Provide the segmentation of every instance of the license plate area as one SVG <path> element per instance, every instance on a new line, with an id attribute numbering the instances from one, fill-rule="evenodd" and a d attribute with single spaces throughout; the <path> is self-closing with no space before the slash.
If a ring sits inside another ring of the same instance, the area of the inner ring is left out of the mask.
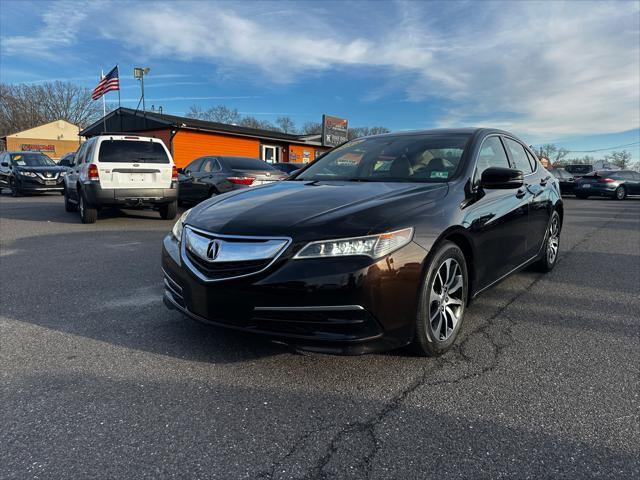
<path id="1" fill-rule="evenodd" d="M 145 181 L 145 174 L 143 173 L 133 173 L 129 174 L 129 181 L 133 183 L 141 183 Z"/>
<path id="2" fill-rule="evenodd" d="M 47 180 L 43 183 L 45 183 L 45 185 L 50 186 L 56 185 L 57 182 L 54 180 Z"/>
<path id="3" fill-rule="evenodd" d="M 591 185 L 589 184 L 584 184 L 583 183 L 582 188 L 591 188 Z"/>

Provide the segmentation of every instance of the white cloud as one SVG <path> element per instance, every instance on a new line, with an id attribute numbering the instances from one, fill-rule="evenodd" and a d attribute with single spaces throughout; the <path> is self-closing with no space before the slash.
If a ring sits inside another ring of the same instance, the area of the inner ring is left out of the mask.
<path id="1" fill-rule="evenodd" d="M 109 39 L 138 56 L 214 63 L 219 72 L 233 70 L 273 83 L 293 83 L 306 75 L 338 71 L 352 73 L 359 68 L 376 79 L 375 89 L 361 95 L 372 102 L 401 90 L 409 101 L 424 102 L 427 109 L 435 97 L 449 106 L 438 122 L 442 125 L 493 125 L 537 136 L 616 132 L 640 126 L 640 2 L 540 2 L 456 3 L 414 2 L 398 3 L 391 9 L 387 3 L 339 4 L 339 16 L 331 9 L 310 8 L 308 3 L 277 3 L 277 8 L 264 2 L 218 3 L 170 3 L 128 3 L 126 8 L 101 9 L 101 22 L 91 22 L 90 35 Z M 70 15 L 60 27 L 46 13 L 44 29 L 33 37 L 3 38 L 3 51 L 16 52 L 19 46 L 33 47 L 43 39 L 53 39 L 53 30 L 61 31 L 60 45 L 70 45 L 76 39 L 79 14 Z"/>
<path id="2" fill-rule="evenodd" d="M 43 27 L 38 31 L 29 30 L 28 35 L 19 35 L 2 38 L 0 43 L 3 55 L 16 55 L 52 61 L 58 61 L 63 60 L 71 56 L 71 47 L 75 45 L 79 29 L 82 23 L 87 17 L 88 11 L 76 2 L 69 0 L 60 0 L 52 3 L 42 16 Z"/>

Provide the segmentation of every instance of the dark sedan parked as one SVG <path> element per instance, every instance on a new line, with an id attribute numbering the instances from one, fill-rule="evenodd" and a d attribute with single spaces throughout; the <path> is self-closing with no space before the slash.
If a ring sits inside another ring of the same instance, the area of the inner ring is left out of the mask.
<path id="1" fill-rule="evenodd" d="M 296 171 L 301 169 L 307 165 L 303 163 L 281 162 L 272 164 L 275 168 L 285 173 L 290 174 L 294 173 Z"/>
<path id="2" fill-rule="evenodd" d="M 234 190 L 265 184 L 284 179 L 287 175 L 261 160 L 253 158 L 229 156 L 205 156 L 196 159 L 183 169 L 179 169 L 179 203 L 195 204 L 216 195 Z"/>
<path id="3" fill-rule="evenodd" d="M 549 171 L 558 181 L 562 195 L 574 195 L 574 190 L 575 180 L 572 174 L 561 168 L 556 168 Z"/>
<path id="4" fill-rule="evenodd" d="M 70 168 L 74 163 L 76 152 L 71 152 L 73 153 L 68 153 L 61 157 L 59 161 L 58 160 L 58 165 L 63 167 Z"/>
<path id="5" fill-rule="evenodd" d="M 63 180 L 67 169 L 58 165 L 50 158 L 44 154 L 37 152 L 3 152 L 0 156 L 0 188 L 10 188 L 14 197 L 29 193 L 59 192 L 63 194 L 64 186 Z"/>
<path id="6" fill-rule="evenodd" d="M 411 345 L 422 355 L 439 355 L 450 348 L 460 330 L 469 300 L 512 273 L 534 263 L 542 271 L 550 271 L 557 263 L 563 208 L 558 183 L 523 142 L 507 132 L 490 129 L 455 129 L 383 135 L 357 139 L 338 147 L 286 181 L 220 195 L 185 212 L 163 243 L 162 267 L 164 272 L 165 304 L 199 321 L 257 333 L 306 349 L 354 354 Z"/>
<path id="7" fill-rule="evenodd" d="M 640 173 L 626 170 L 621 170 L 617 171 L 599 171 L 577 178 L 575 182 L 574 193 L 578 198 L 585 199 L 591 196 L 603 196 L 623 200 L 629 195 L 640 195 Z"/>

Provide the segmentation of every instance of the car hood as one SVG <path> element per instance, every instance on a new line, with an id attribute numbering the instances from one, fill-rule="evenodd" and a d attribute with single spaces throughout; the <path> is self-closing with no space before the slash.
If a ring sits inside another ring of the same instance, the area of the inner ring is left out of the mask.
<path id="1" fill-rule="evenodd" d="M 323 238 L 333 238 L 362 235 L 410 225 L 402 225 L 403 220 L 411 210 L 444 197 L 448 189 L 446 184 L 367 182 L 316 182 L 284 181 L 261 187 L 238 190 L 212 198 L 194 207 L 185 224 L 220 234 L 258 236 L 286 236 L 300 239 Z"/>

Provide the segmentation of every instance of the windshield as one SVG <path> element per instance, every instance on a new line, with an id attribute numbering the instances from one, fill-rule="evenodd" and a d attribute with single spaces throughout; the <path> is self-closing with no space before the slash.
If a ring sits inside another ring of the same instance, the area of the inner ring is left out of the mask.
<path id="1" fill-rule="evenodd" d="M 271 171 L 276 169 L 264 161 L 258 159 L 246 157 L 223 157 L 226 164 L 230 169 L 235 170 L 266 170 Z"/>
<path id="2" fill-rule="evenodd" d="M 56 164 L 52 159 L 45 155 L 41 153 L 22 153 L 20 154 L 11 154 L 11 159 L 14 165 L 21 166 L 52 166 Z"/>
<path id="3" fill-rule="evenodd" d="M 444 182 L 453 177 L 458 169 L 469 135 L 418 134 L 374 137 L 354 140 L 339 147 L 326 154 L 294 178 L 294 180 L 312 181 L 325 180 L 377 181 L 398 182 Z"/>
<path id="4" fill-rule="evenodd" d="M 11 160 L 15 166 L 16 165 L 23 167 L 46 167 L 57 164 L 43 153 L 12 153 L 11 156 Z"/>
<path id="5" fill-rule="evenodd" d="M 150 163 L 157 163 L 166 164 L 170 163 L 169 159 L 165 150 L 160 142 L 144 141 L 118 140 L 105 140 L 100 144 L 99 157 L 100 162 Z"/>
<path id="6" fill-rule="evenodd" d="M 591 165 L 570 165 L 565 167 L 565 170 L 570 173 L 575 174 L 585 174 L 589 173 L 593 170 L 593 166 Z"/>

